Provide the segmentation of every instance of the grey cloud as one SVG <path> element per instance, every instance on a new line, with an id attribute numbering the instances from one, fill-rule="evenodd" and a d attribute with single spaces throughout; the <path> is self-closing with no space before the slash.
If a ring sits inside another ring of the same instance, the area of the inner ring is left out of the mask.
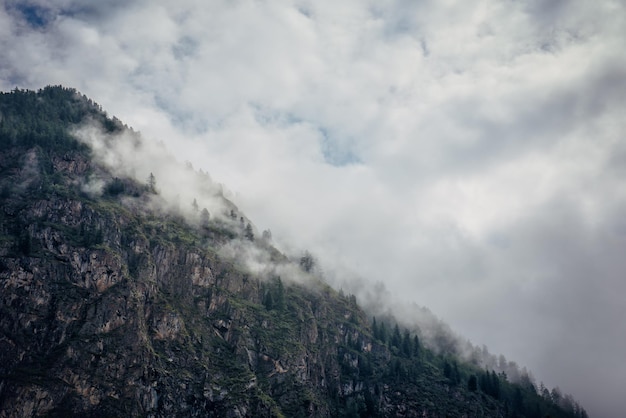
<path id="1" fill-rule="evenodd" d="M 515 319 L 511 317 L 513 328 L 505 329 L 503 337 L 509 338 L 512 344 L 525 344 L 528 338 L 541 343 L 538 353 L 528 355 L 528 361 L 536 362 L 551 384 L 570 387 L 589 408 L 601 416 L 612 416 L 619 408 L 619 392 L 625 381 L 621 361 L 607 368 L 606 361 L 617 353 L 626 351 L 626 336 L 621 318 L 625 318 L 626 310 L 622 296 L 626 290 L 622 273 L 626 267 L 621 253 L 626 243 L 626 238 L 616 227 L 622 220 L 609 214 L 596 214 L 602 222 L 590 218 L 581 211 L 581 202 L 574 198 L 562 196 L 551 203 L 540 213 L 536 213 L 522 224 L 509 228 L 516 241 L 514 255 L 521 258 L 508 259 L 507 268 L 524 273 L 519 279 L 528 277 L 535 283 L 528 283 L 518 309 L 512 309 L 523 323 L 529 317 L 530 329 L 523 333 L 516 332 Z M 624 209 L 624 200 L 608 203 Z M 603 390 L 597 390 L 596 384 L 600 384 Z"/>
<path id="2" fill-rule="evenodd" d="M 483 3 L 320 1 L 275 2 L 115 1 L 92 3 L 57 0 L 24 2 L 45 10 L 47 25 L 35 29 L 14 14 L 14 1 L 0 6 L 0 88 L 35 88 L 60 83 L 76 87 L 151 140 L 163 142 L 181 161 L 188 160 L 234 190 L 237 202 L 261 228 L 269 227 L 279 245 L 307 248 L 318 255 L 329 275 L 340 287 L 348 269 L 368 283 L 384 282 L 390 300 L 402 299 L 428 306 L 463 335 L 529 367 L 539 379 L 573 393 L 594 416 L 611 416 L 624 409 L 623 401 L 613 390 L 595 391 L 604 378 L 610 388 L 624 387 L 618 365 L 625 350 L 618 327 L 625 314 L 619 295 L 623 294 L 621 253 L 624 243 L 624 102 L 624 7 L 618 2 L 511 2 L 489 1 Z M 579 348 L 571 338 L 577 334 L 582 342 Z M 136 171 L 145 177 L 147 166 Z"/>

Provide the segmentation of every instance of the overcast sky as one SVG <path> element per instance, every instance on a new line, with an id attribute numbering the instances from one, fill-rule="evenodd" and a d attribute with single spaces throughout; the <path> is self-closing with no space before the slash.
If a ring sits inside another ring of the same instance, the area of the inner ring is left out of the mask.
<path id="1" fill-rule="evenodd" d="M 164 142 L 179 158 L 205 170 L 232 191 L 236 202 L 260 229 L 270 228 L 277 242 L 311 250 L 330 272 L 347 268 L 372 283 L 381 281 L 394 297 L 428 307 L 460 334 L 531 369 L 536 378 L 575 396 L 593 417 L 621 416 L 626 408 L 626 133 L 626 11 L 623 1 L 533 0 L 437 1 L 395 0 L 223 0 L 115 0 L 92 2 L 73 0 L 2 0 L 0 11 L 0 89 L 39 88 L 53 83 L 77 88 L 150 140 Z"/>

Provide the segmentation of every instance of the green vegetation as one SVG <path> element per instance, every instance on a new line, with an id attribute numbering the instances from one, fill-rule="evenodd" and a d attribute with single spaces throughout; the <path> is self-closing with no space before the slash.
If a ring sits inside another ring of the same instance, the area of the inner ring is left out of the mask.
<path id="1" fill-rule="evenodd" d="M 55 151 L 60 153 L 80 149 L 86 148 L 73 138 L 68 130 L 71 126 L 85 121 L 90 118 L 101 123 L 105 130 L 109 132 L 117 131 L 122 129 L 122 124 L 117 120 L 108 118 L 99 106 L 84 96 L 79 95 L 74 89 L 57 86 L 48 86 L 37 92 L 26 90 L 15 89 L 9 93 L 0 93 L 0 146 L 0 150 L 6 150 L 14 146 L 30 147 L 39 146 L 46 148 L 53 146 Z"/>

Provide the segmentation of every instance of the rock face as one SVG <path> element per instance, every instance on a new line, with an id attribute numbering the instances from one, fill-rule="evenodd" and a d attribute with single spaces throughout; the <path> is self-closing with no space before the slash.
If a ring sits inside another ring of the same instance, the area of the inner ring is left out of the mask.
<path id="1" fill-rule="evenodd" d="M 371 339 L 355 330 L 363 324 L 362 313 L 322 285 L 309 289 L 293 285 L 284 288 L 286 303 L 282 310 L 268 310 L 262 303 L 263 296 L 274 283 L 260 281 L 216 256 L 208 247 L 157 240 L 157 233 L 143 226 L 150 223 L 148 214 L 132 213 L 109 202 L 82 200 L 67 196 L 52 195 L 23 206 L 24 195 L 5 198 L 4 230 L 23 227 L 29 247 L 18 252 L 19 242 L 5 241 L 0 277 L 2 287 L 0 327 L 4 335 L 0 341 L 2 388 L 2 416 L 13 417 L 46 414 L 60 416 L 71 413 L 99 416 L 272 416 L 286 410 L 313 416 L 330 416 L 332 408 L 324 399 L 331 394 L 342 396 L 365 390 L 362 382 L 342 381 L 336 343 L 346 339 L 350 331 L 364 348 L 372 345 Z M 158 221 L 160 229 L 193 229 L 178 220 L 165 218 Z M 103 235 L 95 245 L 85 245 L 95 231 Z"/>
<path id="2" fill-rule="evenodd" d="M 288 277 L 259 277 L 234 261 L 220 256 L 219 247 L 228 241 L 244 239 L 243 232 L 218 218 L 201 226 L 187 223 L 181 216 L 147 210 L 150 191 L 130 179 L 118 179 L 92 161 L 89 150 L 66 134 L 69 121 L 77 122 L 89 116 L 110 130 L 123 129 L 120 124 L 104 117 L 95 105 L 68 89 L 51 88 L 39 93 L 15 92 L 40 118 L 13 134 L 9 109 L 1 108 L 0 157 L 0 417 L 67 416 L 120 417 L 269 417 L 394 416 L 411 417 L 468 416 L 499 417 L 507 415 L 507 403 L 468 390 L 466 385 L 452 382 L 441 373 L 442 358 L 420 345 L 416 336 L 407 347 L 408 330 L 403 346 L 374 336 L 369 321 L 353 297 L 342 296 L 313 276 L 304 284 L 292 282 Z M 85 178 L 94 173 L 115 186 L 96 196 L 84 192 Z M 271 249 L 276 264 L 289 263 L 276 249 Z M 54 110 L 37 108 L 47 101 L 55 102 Z"/>

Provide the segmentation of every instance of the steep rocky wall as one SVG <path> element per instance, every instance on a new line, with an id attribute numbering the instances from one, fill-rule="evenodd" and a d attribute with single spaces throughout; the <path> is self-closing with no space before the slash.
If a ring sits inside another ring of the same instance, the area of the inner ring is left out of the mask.
<path id="1" fill-rule="evenodd" d="M 154 237 L 160 231 L 142 227 L 145 220 L 120 205 L 59 196 L 34 201 L 31 206 L 21 207 L 16 197 L 7 200 L 6 230 L 20 225 L 28 235 L 28 254 L 15 254 L 16 242 L 5 241 L 0 279 L 2 287 L 0 326 L 4 334 L 0 342 L 2 359 L 1 416 L 23 416 L 78 410 L 165 416 L 175 411 L 203 415 L 209 413 L 260 414 L 280 411 L 279 403 L 290 404 L 291 379 L 300 384 L 309 395 L 310 413 L 328 415 L 329 407 L 321 400 L 330 385 L 341 390 L 336 355 L 326 344 L 343 338 L 343 327 L 319 330 L 318 321 L 331 322 L 326 316 L 334 314 L 313 291 L 307 291 L 317 305 L 302 299 L 302 306 L 288 306 L 283 313 L 267 312 L 261 302 L 264 283 L 219 258 L 211 251 L 200 246 L 174 244 Z M 92 246 L 89 235 L 102 235 Z M 67 167 L 82 167 L 77 163 Z"/>
<path id="2" fill-rule="evenodd" d="M 415 394 L 415 389 L 395 387 L 364 374 L 364 359 L 384 369 L 392 357 L 387 347 L 372 340 L 363 314 L 354 303 L 319 283 L 307 287 L 286 281 L 284 307 L 269 309 L 263 303 L 264 295 L 275 290 L 278 283 L 257 278 L 231 262 L 220 259 L 212 248 L 182 240 L 175 243 L 163 239 L 163 231 L 180 227 L 178 218 L 156 221 L 148 214 L 134 213 L 118 203 L 105 203 L 59 196 L 41 200 L 4 219 L 7 230 L 14 223 L 25 226 L 30 239 L 29 255 L 15 253 L 17 243 L 5 241 L 0 279 L 3 290 L 0 300 L 1 358 L 0 417 L 89 415 L 94 416 L 333 416 L 346 400 L 365 397 L 385 416 L 437 416 L 437 405 Z M 84 235 L 101 231 L 102 236 L 92 246 Z M 433 400 L 448 388 L 443 382 L 433 389 Z M 458 396 L 460 405 L 469 402 L 458 390 L 449 396 Z M 483 416 L 499 416 L 497 411 Z"/>

